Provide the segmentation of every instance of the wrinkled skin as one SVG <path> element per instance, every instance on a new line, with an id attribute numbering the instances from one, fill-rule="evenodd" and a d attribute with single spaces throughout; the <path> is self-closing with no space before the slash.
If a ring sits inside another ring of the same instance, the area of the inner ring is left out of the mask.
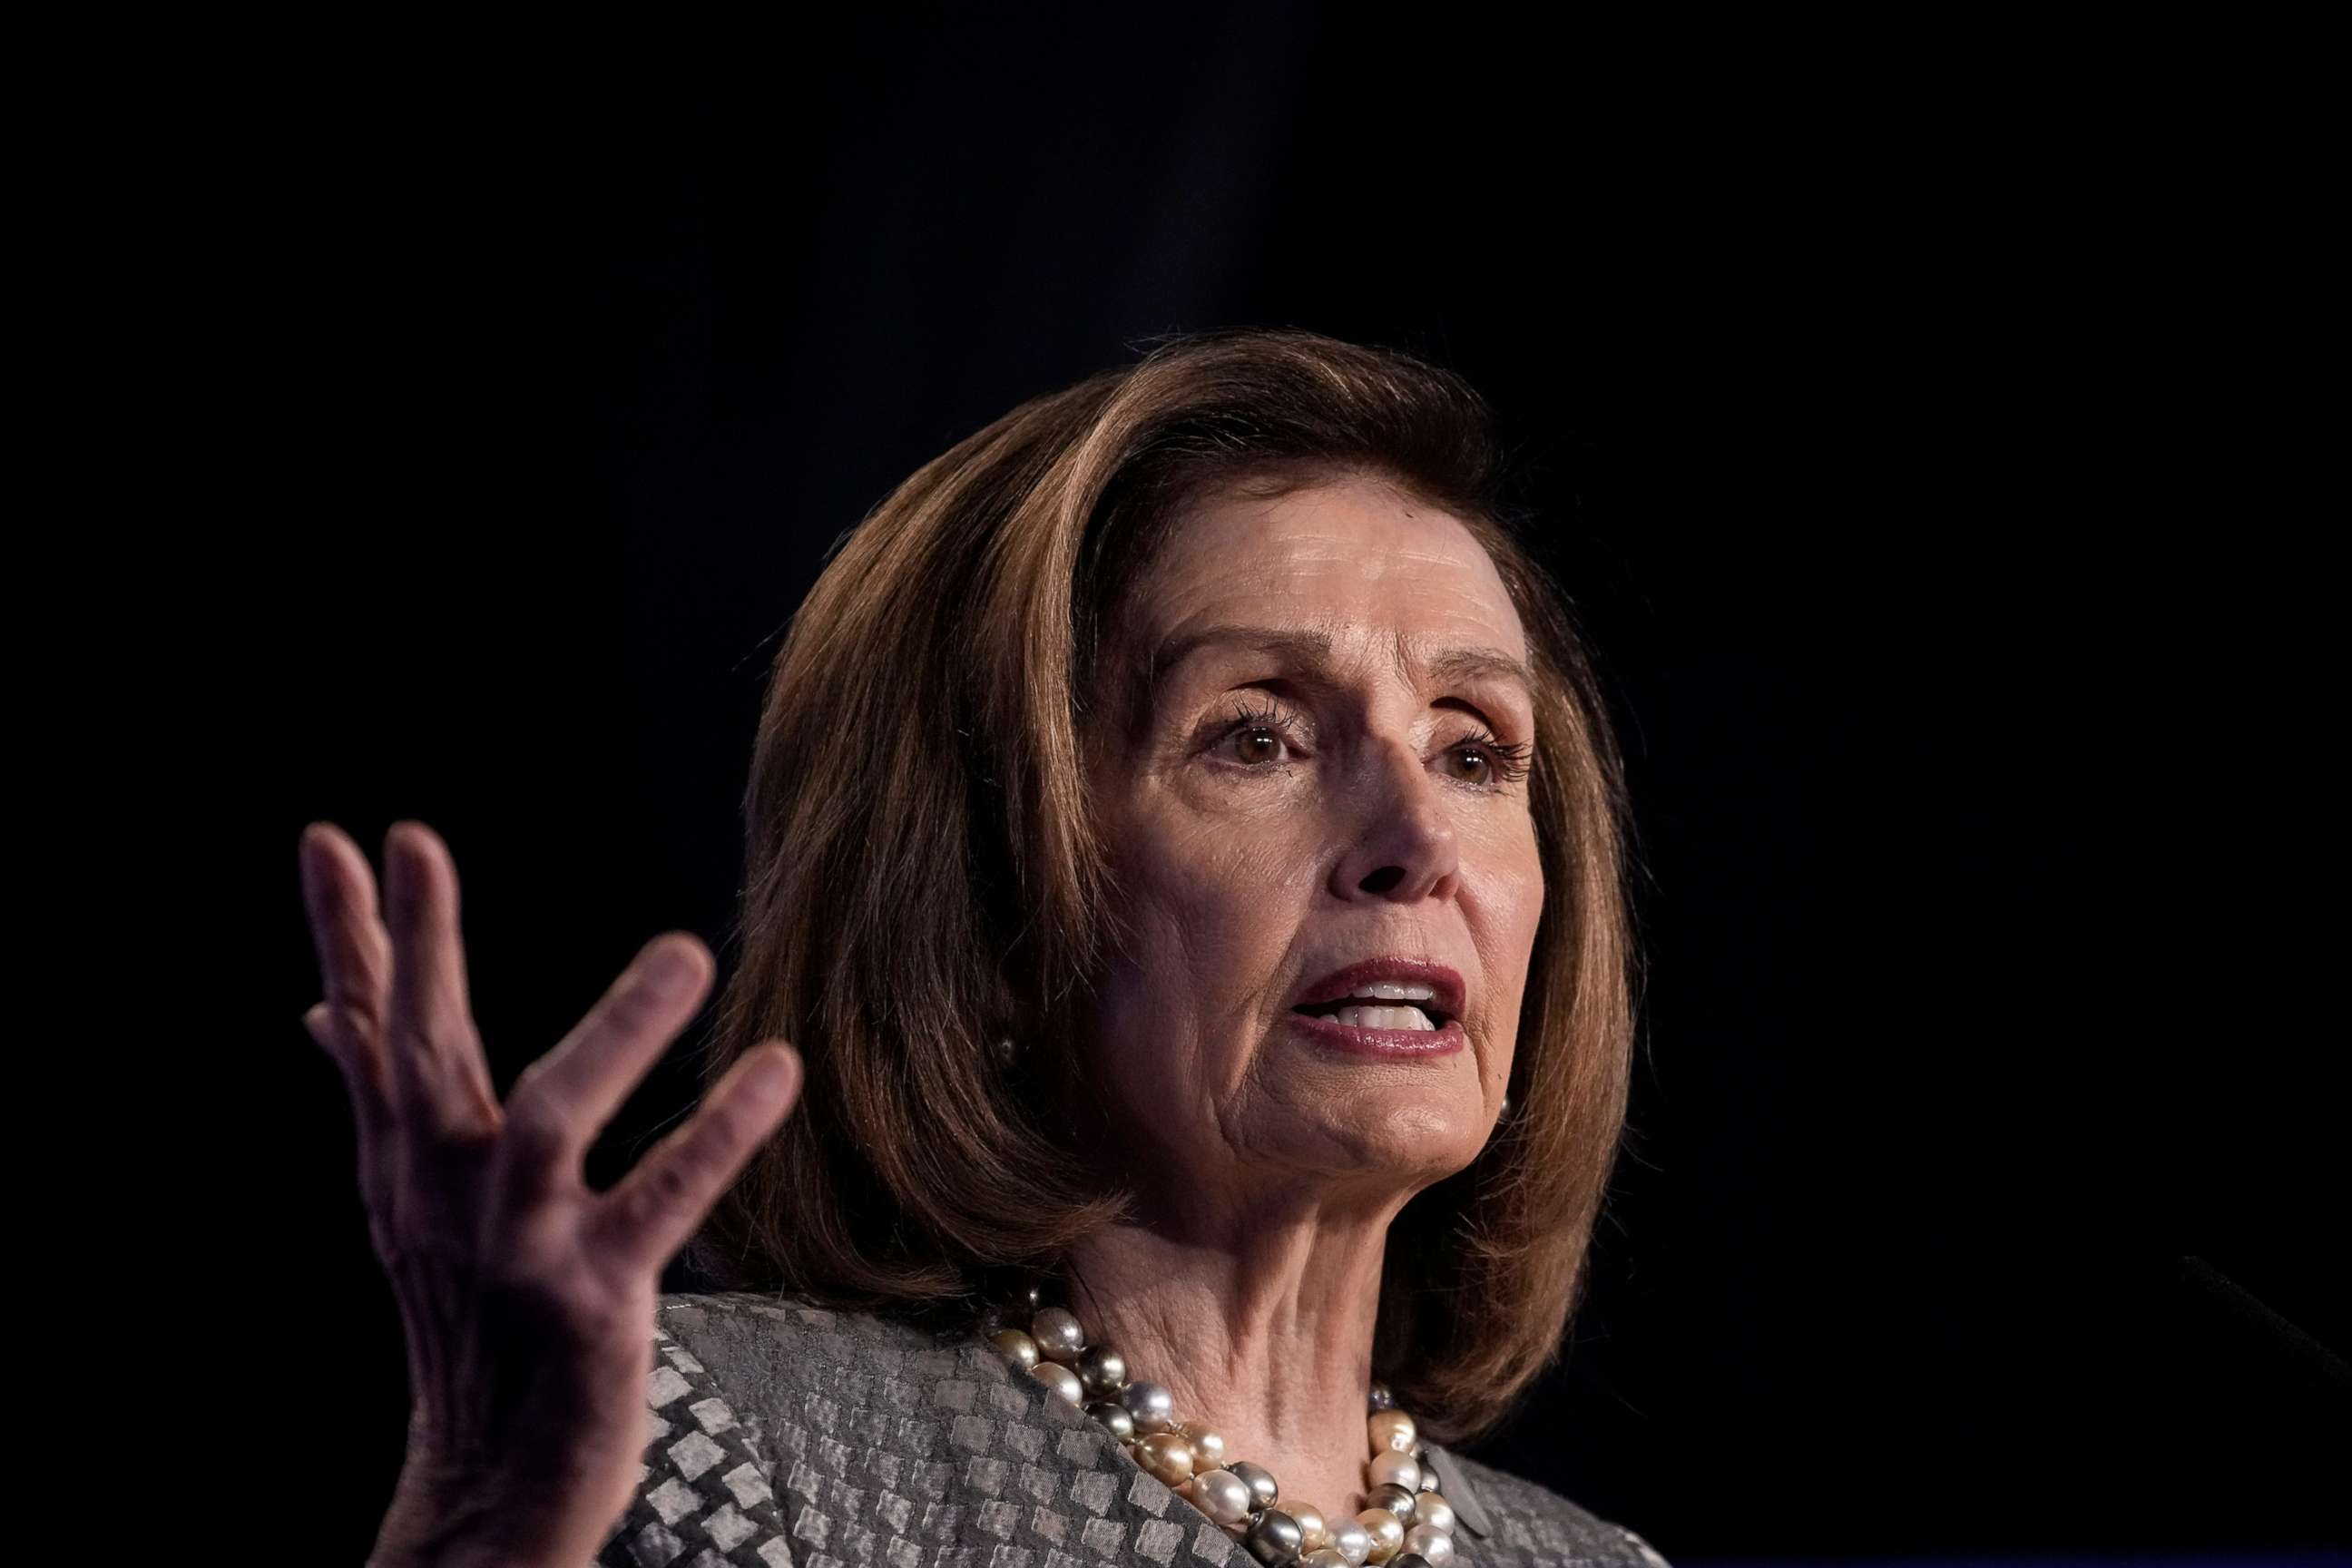
<path id="1" fill-rule="evenodd" d="M 413 1403 L 406 1460 L 370 1562 L 376 1568 L 586 1564 L 628 1505 L 642 1455 L 659 1272 L 797 1100 L 799 1058 L 780 1041 L 745 1054 L 694 1114 L 605 1194 L 586 1187 L 583 1157 L 593 1138 L 702 1003 L 715 968 L 706 946 L 688 932 L 656 936 L 569 1036 L 523 1071 L 502 1106 L 496 1099 L 469 1010 L 455 865 L 441 839 L 420 823 L 398 823 L 386 834 L 384 898 L 356 843 L 331 824 L 312 824 L 299 846 L 304 893 L 327 995 L 303 1020 L 342 1072 L 359 1131 L 359 1183 L 372 1237 L 404 1323 Z"/>

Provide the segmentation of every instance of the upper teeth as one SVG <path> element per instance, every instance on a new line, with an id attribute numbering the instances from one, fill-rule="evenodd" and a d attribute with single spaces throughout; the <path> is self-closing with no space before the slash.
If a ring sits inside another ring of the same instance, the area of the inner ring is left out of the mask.
<path id="1" fill-rule="evenodd" d="M 1359 987 L 1352 993 L 1352 996 L 1389 1001 L 1412 1001 L 1422 1002 L 1433 1000 L 1436 994 L 1433 987 L 1424 984 L 1396 982 L 1375 982 Z"/>

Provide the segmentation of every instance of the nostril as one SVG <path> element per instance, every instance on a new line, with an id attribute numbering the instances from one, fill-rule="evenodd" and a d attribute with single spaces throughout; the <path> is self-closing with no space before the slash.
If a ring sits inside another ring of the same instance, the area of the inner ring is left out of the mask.
<path id="1" fill-rule="evenodd" d="M 1374 893 L 1383 893 L 1395 888 L 1404 878 L 1404 869 L 1400 867 L 1391 866 L 1383 868 L 1363 878 L 1360 885 L 1364 891 Z"/>

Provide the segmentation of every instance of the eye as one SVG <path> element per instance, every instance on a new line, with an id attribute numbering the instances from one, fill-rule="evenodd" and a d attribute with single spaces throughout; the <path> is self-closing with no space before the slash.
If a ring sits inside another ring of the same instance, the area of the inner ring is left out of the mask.
<path id="1" fill-rule="evenodd" d="M 1450 763 L 1459 764 L 1461 770 L 1452 775 L 1481 788 L 1497 788 L 1525 777 L 1532 748 L 1524 742 L 1507 743 L 1482 731 L 1455 743 L 1445 754 Z"/>
<path id="2" fill-rule="evenodd" d="M 1211 754 L 1221 754 L 1245 769 L 1261 770 L 1287 759 L 1286 752 L 1297 743 L 1295 721 L 1270 707 L 1261 708 L 1245 704 L 1237 706 L 1224 720 L 1211 721 L 1216 732 Z"/>
<path id="3" fill-rule="evenodd" d="M 1255 764 L 1277 760 L 1277 754 L 1284 747 L 1283 739 L 1275 729 L 1263 725 L 1252 725 L 1235 731 L 1233 738 L 1237 760 L 1246 764 Z"/>

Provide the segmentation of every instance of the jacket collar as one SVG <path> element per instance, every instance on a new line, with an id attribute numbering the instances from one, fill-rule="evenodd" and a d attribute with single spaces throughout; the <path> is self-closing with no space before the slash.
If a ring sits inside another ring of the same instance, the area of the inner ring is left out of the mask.
<path id="1" fill-rule="evenodd" d="M 1425 1438 L 1422 1444 L 1424 1466 L 1434 1473 L 1438 1481 L 1438 1490 L 1454 1510 L 1459 1522 L 1475 1535 L 1483 1538 L 1492 1534 L 1492 1522 L 1482 1500 L 1461 1459 Z"/>

